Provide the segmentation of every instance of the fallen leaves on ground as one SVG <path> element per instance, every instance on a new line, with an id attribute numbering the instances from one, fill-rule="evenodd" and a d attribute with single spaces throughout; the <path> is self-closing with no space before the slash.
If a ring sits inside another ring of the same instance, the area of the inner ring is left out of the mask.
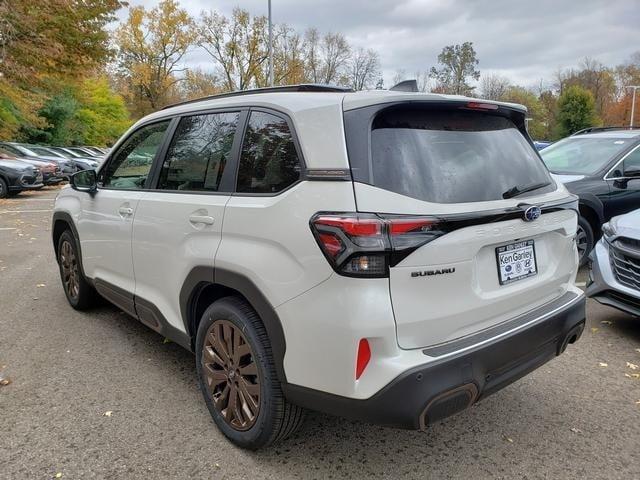
<path id="1" fill-rule="evenodd" d="M 45 287 L 47 285 L 43 283 L 40 283 L 36 285 L 36 287 L 41 288 L 41 287 Z"/>
<path id="2" fill-rule="evenodd" d="M 6 386 L 10 384 L 11 384 L 11 380 L 7 375 L 2 372 L 0 372 L 0 386 Z"/>
<path id="3" fill-rule="evenodd" d="M 607 320 L 603 320 L 599 323 L 606 325 L 611 325 L 612 323 L 612 321 Z"/>
<path id="4" fill-rule="evenodd" d="M 114 411 L 107 411 L 105 412 L 104 412 L 103 416 L 110 417 L 112 416 L 113 412 Z"/>
<path id="5" fill-rule="evenodd" d="M 591 330 L 592 333 L 595 333 L 600 329 L 596 327 L 592 327 Z"/>
<path id="6" fill-rule="evenodd" d="M 583 431 L 578 428 L 572 427 L 570 430 L 574 433 L 578 434 L 579 433 L 583 433 L 581 432 Z"/>
<path id="7" fill-rule="evenodd" d="M 625 377 L 635 379 L 640 379 L 640 373 L 632 373 L 634 374 L 625 373 Z"/>
<path id="8" fill-rule="evenodd" d="M 603 362 L 599 362 L 599 366 L 602 367 L 608 367 L 608 363 Z"/>
<path id="9" fill-rule="evenodd" d="M 626 362 L 626 366 L 631 369 L 634 370 L 638 369 L 638 365 L 637 364 L 629 363 L 631 362 Z"/>

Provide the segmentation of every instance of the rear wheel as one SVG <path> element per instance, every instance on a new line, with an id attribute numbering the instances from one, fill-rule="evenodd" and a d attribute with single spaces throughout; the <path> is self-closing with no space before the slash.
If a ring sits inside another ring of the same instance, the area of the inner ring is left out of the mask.
<path id="1" fill-rule="evenodd" d="M 592 227 L 584 217 L 580 216 L 578 219 L 578 226 L 576 234 L 576 242 L 579 258 L 579 265 L 584 266 L 587 262 L 589 254 L 593 248 L 594 244 L 594 235 Z"/>
<path id="2" fill-rule="evenodd" d="M 257 449 L 281 440 L 296 431 L 303 421 L 304 411 L 299 407 L 291 404 L 285 399 L 276 375 L 270 343 L 262 322 L 254 310 L 242 300 L 234 297 L 227 297 L 212 304 L 204 313 L 199 326 L 196 341 L 196 362 L 199 381 L 206 403 L 215 423 L 228 439 L 242 448 Z"/>
<path id="3" fill-rule="evenodd" d="M 58 260 L 61 279 L 66 297 L 70 305 L 75 309 L 80 310 L 84 310 L 94 306 L 97 302 L 97 293 L 93 287 L 89 284 L 83 274 L 79 264 L 80 259 L 75 239 L 70 230 L 66 230 L 60 237 L 58 243 Z"/>

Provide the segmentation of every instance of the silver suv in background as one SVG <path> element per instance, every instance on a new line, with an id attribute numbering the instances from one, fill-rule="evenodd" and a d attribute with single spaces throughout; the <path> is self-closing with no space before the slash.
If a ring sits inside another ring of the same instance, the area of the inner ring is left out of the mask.
<path id="1" fill-rule="evenodd" d="M 640 316 L 640 209 L 624 215 L 615 217 L 602 226 L 602 238 L 591 253 L 591 269 L 586 294 L 603 304 L 611 306 L 635 316 Z"/>

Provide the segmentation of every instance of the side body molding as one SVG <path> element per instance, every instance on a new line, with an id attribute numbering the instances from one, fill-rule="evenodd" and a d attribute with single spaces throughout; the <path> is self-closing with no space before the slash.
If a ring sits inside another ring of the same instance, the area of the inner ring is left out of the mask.
<path id="1" fill-rule="evenodd" d="M 278 377 L 281 382 L 286 383 L 286 377 L 283 366 L 284 356 L 286 349 L 286 343 L 283 329 L 279 318 L 274 308 L 250 278 L 225 269 L 208 267 L 195 267 L 189 274 L 183 284 L 180 294 L 180 308 L 185 330 L 191 339 L 191 349 L 194 350 L 194 343 L 197 332 L 197 324 L 200 320 L 196 314 L 199 297 L 206 288 L 210 287 L 235 290 L 245 298 L 261 318 L 270 340 L 273 357 Z"/>

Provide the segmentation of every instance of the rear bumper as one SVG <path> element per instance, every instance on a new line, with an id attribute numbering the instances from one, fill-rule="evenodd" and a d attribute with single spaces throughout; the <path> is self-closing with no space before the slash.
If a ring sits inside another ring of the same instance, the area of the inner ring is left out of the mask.
<path id="1" fill-rule="evenodd" d="M 291 402 L 304 407 L 344 417 L 390 426 L 409 429 L 423 429 L 429 424 L 463 410 L 479 400 L 497 391 L 529 373 L 564 351 L 568 343 L 573 343 L 579 338 L 584 328 L 585 318 L 585 297 L 576 295 L 563 307 L 554 309 L 553 314 L 494 341 L 483 342 L 481 346 L 468 348 L 462 353 L 450 355 L 406 371 L 370 398 L 362 400 L 338 396 L 291 384 L 283 385 L 284 393 Z"/>

